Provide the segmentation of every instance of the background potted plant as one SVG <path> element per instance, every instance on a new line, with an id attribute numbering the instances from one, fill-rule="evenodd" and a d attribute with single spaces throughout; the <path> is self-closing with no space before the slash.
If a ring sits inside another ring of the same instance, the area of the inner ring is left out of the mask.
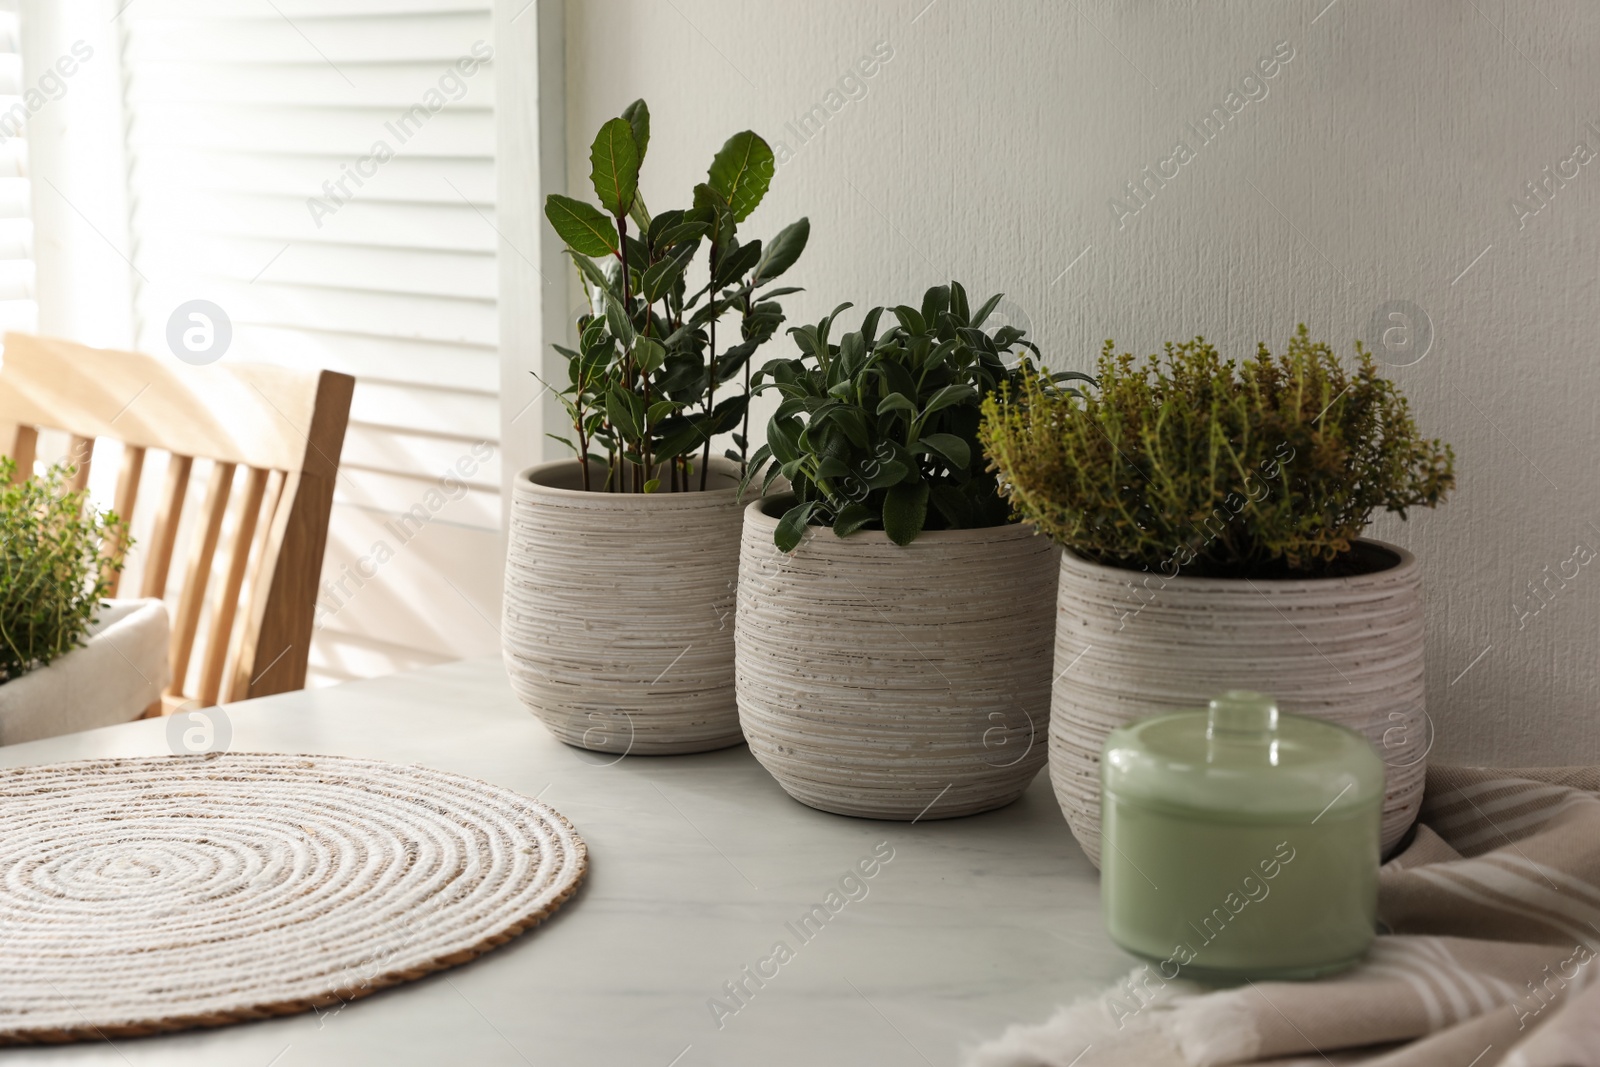
<path id="1" fill-rule="evenodd" d="M 768 484 L 781 475 L 793 494 L 755 501 L 745 512 L 736 628 L 738 698 L 743 731 L 755 755 L 792 796 L 811 806 L 844 814 L 896 819 L 952 817 L 999 807 L 1017 798 L 1044 763 L 1056 549 L 1027 525 L 1012 523 L 976 445 L 980 400 L 1019 373 L 1002 359 L 1012 349 L 1037 351 L 1014 327 L 986 335 L 980 327 L 1000 296 L 971 313 L 964 289 L 955 284 L 929 289 L 920 308 L 895 307 L 893 325 L 879 335 L 883 307 L 868 312 L 860 328 L 831 343 L 831 326 L 846 304 L 816 325 L 792 330 L 802 356 L 765 364 L 757 385 L 782 395 L 747 477 Z"/>
<path id="2" fill-rule="evenodd" d="M 1337 721 L 1367 734 L 1388 763 L 1383 846 L 1393 846 L 1413 820 L 1421 798 L 1428 729 L 1424 706 L 1424 636 L 1419 567 L 1410 552 L 1359 536 L 1376 509 L 1397 513 L 1438 504 L 1453 485 L 1453 452 L 1438 441 L 1419 438 L 1405 399 L 1358 344 L 1356 367 L 1350 372 L 1301 325 L 1281 357 L 1261 345 L 1255 358 L 1236 365 L 1199 337 L 1140 363 L 1107 343 L 1097 367 L 1098 388 L 1067 397 L 1035 375 L 985 402 L 981 440 L 1017 512 L 1062 545 L 1050 763 L 1056 793 L 1077 838 L 1099 863 L 1098 759 L 1106 735 L 1113 727 L 1158 712 L 1204 706 L 1209 697 L 1230 688 L 1271 693 L 1285 711 Z"/>
<path id="3" fill-rule="evenodd" d="M 568 362 L 568 380 L 557 393 L 571 421 L 571 437 L 555 435 L 575 451 L 575 459 L 537 465 L 520 473 L 514 484 L 503 618 L 504 654 L 514 691 L 563 742 L 609 752 L 665 753 L 710 750 L 741 742 L 733 693 L 732 603 L 739 531 L 738 484 L 746 452 L 751 357 L 784 320 L 777 297 L 797 290 L 769 288 L 800 256 L 810 231 L 805 218 L 785 228 L 769 243 L 739 240 L 738 227 L 765 196 L 774 168 L 773 151 L 753 132 L 736 133 L 717 153 L 689 208 L 650 214 L 637 187 L 650 136 L 649 109 L 639 100 L 601 127 L 591 147 L 591 181 L 600 206 L 557 194 L 547 198 L 545 214 L 573 257 L 589 308 L 577 321 L 577 347 L 557 346 Z M 691 288 L 689 273 L 702 246 L 708 251 L 703 283 Z M 738 335 L 719 349 L 718 326 L 736 318 Z M 713 458 L 713 438 L 731 431 L 734 447 Z"/>
<path id="4" fill-rule="evenodd" d="M 0 744 L 16 743 L 136 719 L 159 698 L 168 676 L 168 617 L 160 599 L 106 600 L 111 575 L 120 570 L 129 544 L 125 525 L 114 512 L 98 513 L 87 502 L 87 492 L 65 490 L 69 469 L 53 466 L 45 475 L 14 483 L 15 462 L 0 456 Z"/>

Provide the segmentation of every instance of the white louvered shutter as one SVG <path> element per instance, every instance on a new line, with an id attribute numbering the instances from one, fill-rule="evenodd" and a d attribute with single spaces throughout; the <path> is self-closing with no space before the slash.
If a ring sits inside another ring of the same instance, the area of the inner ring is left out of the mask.
<path id="1" fill-rule="evenodd" d="M 229 315 L 234 335 L 226 358 L 342 370 L 358 378 L 322 578 L 321 626 L 311 652 L 312 684 L 367 676 L 495 650 L 501 566 L 493 77 L 484 55 L 492 43 L 489 0 L 230 0 L 226 3 L 139 0 L 123 12 L 123 48 L 138 347 L 165 353 L 169 317 L 185 301 L 209 299 Z"/>
<path id="2" fill-rule="evenodd" d="M 10 330 L 33 332 L 37 327 L 33 241 L 25 132 L 11 121 L 0 121 L 0 333 Z M 23 95 L 17 0 L 0 0 L 0 116 L 13 113 Z"/>

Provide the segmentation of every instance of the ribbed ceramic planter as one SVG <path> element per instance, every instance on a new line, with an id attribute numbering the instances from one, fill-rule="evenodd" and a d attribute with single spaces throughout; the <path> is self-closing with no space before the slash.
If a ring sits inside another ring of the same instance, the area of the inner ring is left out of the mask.
<path id="1" fill-rule="evenodd" d="M 1020 795 L 1046 760 L 1053 608 L 1059 551 L 1027 525 L 924 533 L 908 546 L 894 546 L 882 532 L 862 531 L 841 540 L 828 529 L 811 529 L 793 555 L 781 554 L 772 540 L 784 503 L 770 498 L 745 509 L 736 628 L 738 693 L 741 723 L 754 754 L 790 795 L 810 806 L 845 815 L 904 820 L 950 818 L 1004 806 Z"/>
<path id="2" fill-rule="evenodd" d="M 159 700 L 169 678 L 170 621 L 162 600 L 146 598 L 104 601 L 81 646 L 40 667 L 0 684 L 0 745 L 20 743 L 135 720 Z"/>
<path id="3" fill-rule="evenodd" d="M 1373 569 L 1350 577 L 1285 580 L 1172 577 L 1099 565 L 1067 552 L 1061 560 L 1049 761 L 1054 789 L 1076 837 L 1097 867 L 1100 847 L 1099 756 L 1109 730 L 1133 720 L 1167 711 L 1202 708 L 1211 697 L 1230 689 L 1257 690 L 1275 697 L 1282 711 L 1334 721 L 1368 735 L 1387 766 L 1382 845 L 1387 852 L 1411 826 L 1421 803 L 1426 753 L 1432 741 L 1424 708 L 1424 622 L 1419 567 L 1410 552 L 1381 542 L 1362 540 L 1355 550 Z"/>
<path id="4" fill-rule="evenodd" d="M 582 491 L 575 460 L 539 464 L 520 473 L 514 484 L 503 606 L 503 655 L 514 692 L 562 742 L 596 751 L 638 754 L 675 754 L 715 749 L 742 743 L 733 686 L 733 615 L 741 522 L 737 467 L 714 459 L 707 491 L 630 494 Z M 591 485 L 603 485 L 604 467 L 591 466 Z"/>

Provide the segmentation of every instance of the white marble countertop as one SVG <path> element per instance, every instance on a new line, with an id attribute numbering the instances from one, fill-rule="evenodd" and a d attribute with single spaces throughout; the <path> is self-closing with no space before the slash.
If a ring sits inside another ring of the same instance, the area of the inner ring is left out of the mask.
<path id="1" fill-rule="evenodd" d="M 1000 811 L 951 821 L 875 822 L 825 814 L 790 800 L 743 747 L 695 756 L 621 758 L 576 750 L 557 743 L 513 697 L 497 658 L 229 706 L 230 749 L 365 756 L 456 771 L 542 798 L 569 817 L 590 846 L 587 884 L 547 924 L 468 965 L 372 995 L 340 1010 L 176 1035 L 4 1052 L 7 1065 L 147 1064 L 275 1067 L 442 1064 L 635 1067 L 956 1065 L 963 1049 L 1017 1021 L 1041 1021 L 1059 1004 L 1115 982 L 1134 962 L 1109 942 L 1098 918 L 1098 878 L 1074 842 L 1042 772 L 1020 802 Z M 166 720 L 150 720 L 0 749 L 0 766 L 169 752 Z M 874 851 L 891 856 L 816 933 L 797 938 L 799 920 Z M 781 940 L 793 953 L 760 988 L 748 978 L 742 1007 L 723 988 L 772 956 Z"/>

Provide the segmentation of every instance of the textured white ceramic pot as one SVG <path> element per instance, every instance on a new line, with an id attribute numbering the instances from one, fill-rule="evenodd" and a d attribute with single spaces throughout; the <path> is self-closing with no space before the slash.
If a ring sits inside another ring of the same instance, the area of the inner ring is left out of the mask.
<path id="1" fill-rule="evenodd" d="M 1333 721 L 1368 735 L 1388 767 L 1382 841 L 1386 852 L 1408 830 L 1421 804 L 1426 753 L 1433 739 L 1424 706 L 1424 625 L 1419 566 L 1409 551 L 1366 539 L 1354 549 L 1369 571 L 1348 577 L 1286 580 L 1172 577 L 1099 565 L 1067 552 L 1061 560 L 1049 763 L 1055 792 L 1074 833 L 1097 867 L 1100 843 L 1099 756 L 1108 732 L 1117 726 L 1153 714 L 1204 707 L 1209 698 L 1229 689 L 1254 689 L 1274 696 L 1283 711 Z"/>
<path id="2" fill-rule="evenodd" d="M 81 645 L 47 665 L 0 684 L 0 744 L 15 744 L 135 720 L 159 699 L 169 677 L 169 615 L 161 599 L 147 598 L 105 600 Z"/>
<path id="3" fill-rule="evenodd" d="M 503 606 L 503 655 L 514 692 L 562 742 L 596 751 L 638 754 L 673 754 L 711 750 L 741 743 L 733 680 L 733 617 L 741 522 L 736 465 L 713 459 L 706 491 L 629 494 L 583 491 L 575 460 L 539 464 L 520 473 L 514 484 Z M 603 485 L 604 467 L 591 466 L 591 485 Z"/>
<path id="4" fill-rule="evenodd" d="M 909 546 L 895 546 L 883 532 L 862 531 L 841 540 L 828 529 L 811 529 L 793 555 L 782 554 L 772 542 L 779 515 L 791 501 L 769 498 L 746 507 L 738 594 L 736 672 L 741 722 L 753 753 L 791 796 L 815 808 L 846 815 L 905 820 L 948 818 L 998 808 L 1018 798 L 1046 760 L 1053 609 L 1059 550 L 1027 525 L 923 533 Z"/>

